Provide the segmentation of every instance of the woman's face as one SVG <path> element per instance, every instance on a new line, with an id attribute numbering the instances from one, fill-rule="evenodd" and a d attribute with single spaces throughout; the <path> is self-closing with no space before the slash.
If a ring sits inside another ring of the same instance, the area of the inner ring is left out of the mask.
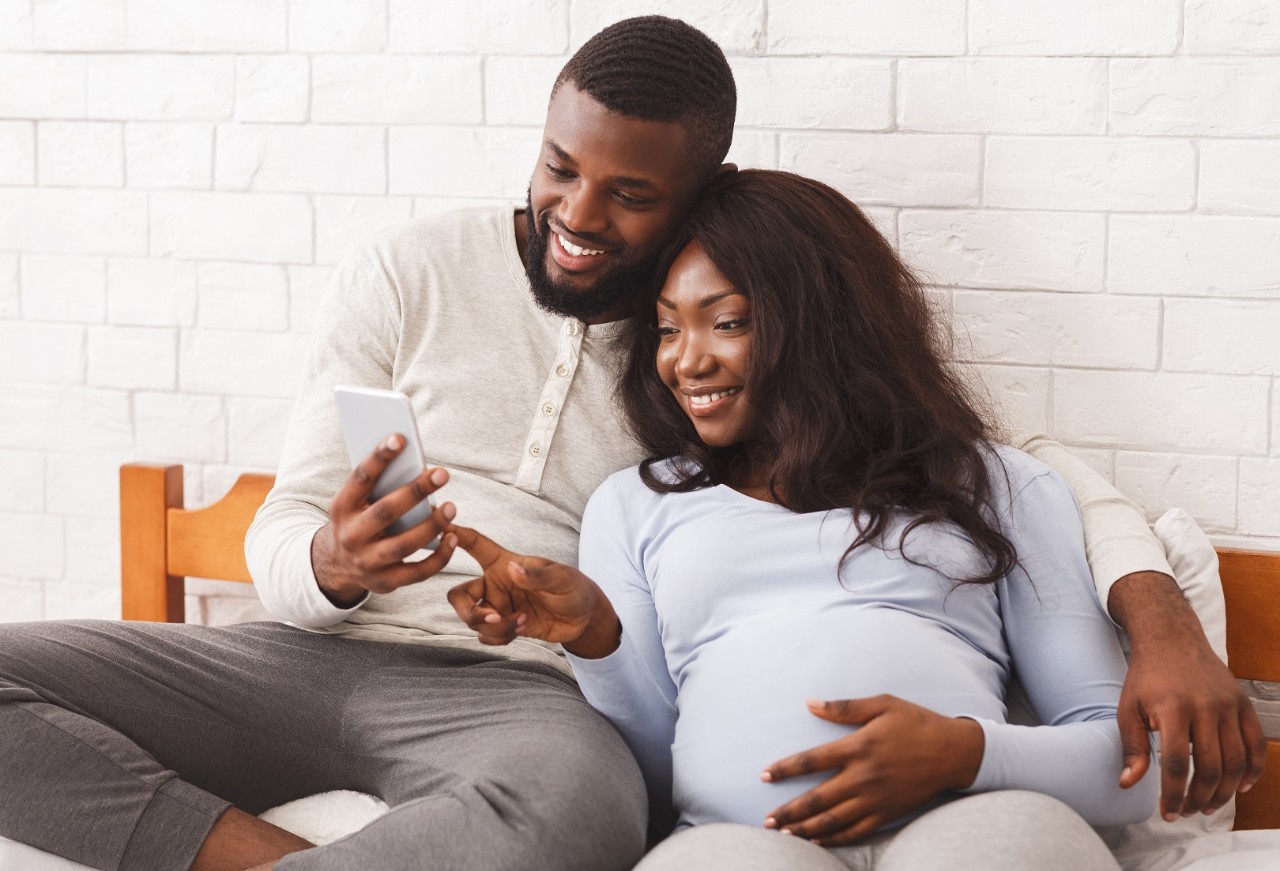
<path id="1" fill-rule="evenodd" d="M 686 246 L 671 266 L 657 301 L 657 326 L 660 338 L 656 361 L 657 372 L 693 424 L 701 440 L 710 446 L 723 447 L 749 441 L 755 428 L 756 416 L 745 387 L 752 345 L 751 305 L 749 299 L 721 274 L 696 241 Z"/>

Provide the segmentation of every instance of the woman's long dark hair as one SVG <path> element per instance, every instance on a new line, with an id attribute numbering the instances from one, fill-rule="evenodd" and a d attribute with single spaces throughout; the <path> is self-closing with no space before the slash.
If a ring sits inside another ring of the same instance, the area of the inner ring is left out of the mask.
<path id="1" fill-rule="evenodd" d="M 855 204 L 827 185 L 786 172 L 747 170 L 722 174 L 707 188 L 661 256 L 655 286 L 635 314 L 630 354 L 620 380 L 620 395 L 634 431 L 648 453 L 640 472 L 647 486 L 659 492 L 685 492 L 728 482 L 731 468 L 744 459 L 744 447 L 707 447 L 658 375 L 655 301 L 668 268 L 688 243 L 696 240 L 721 273 L 751 300 L 752 352 L 744 389 L 758 418 L 751 443 L 751 466 L 764 472 L 772 496 L 796 513 L 851 508 L 858 533 L 844 557 L 864 543 L 899 547 L 915 527 L 941 521 L 953 523 L 971 539 L 987 561 L 986 571 L 957 581 L 993 583 L 1018 565 L 1014 547 L 995 524 L 994 499 L 992 435 L 975 396 L 945 363 L 941 337 L 921 284 Z M 901 509 L 912 516 L 897 543 L 882 541 L 893 515 Z M 681 458 L 660 475 L 653 464 L 669 458 Z"/>

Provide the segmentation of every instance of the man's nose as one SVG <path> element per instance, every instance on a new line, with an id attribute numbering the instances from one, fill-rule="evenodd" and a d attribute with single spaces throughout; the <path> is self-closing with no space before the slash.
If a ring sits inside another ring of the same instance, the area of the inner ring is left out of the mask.
<path id="1" fill-rule="evenodd" d="M 571 232 L 582 234 L 602 234 L 608 227 L 607 215 L 600 194 L 592 185 L 580 181 L 576 187 L 561 200 L 558 216 L 565 228 Z"/>

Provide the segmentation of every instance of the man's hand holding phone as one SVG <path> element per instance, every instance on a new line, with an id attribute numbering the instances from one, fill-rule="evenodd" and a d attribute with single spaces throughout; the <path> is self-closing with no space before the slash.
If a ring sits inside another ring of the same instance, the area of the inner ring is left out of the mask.
<path id="1" fill-rule="evenodd" d="M 457 513 L 451 502 L 436 506 L 426 520 L 401 533 L 389 534 L 387 528 L 446 483 L 449 475 L 442 467 L 427 467 L 411 481 L 370 502 L 374 487 L 380 476 L 405 447 L 405 437 L 392 433 L 354 468 L 330 505 L 330 521 L 316 533 L 311 544 L 311 562 L 319 587 L 333 604 L 346 608 L 357 604 L 368 592 L 385 593 L 432 577 L 448 563 L 458 542 L 454 534 L 442 535 Z M 404 562 L 408 557 L 439 539 L 441 543 L 431 555 L 419 562 Z"/>

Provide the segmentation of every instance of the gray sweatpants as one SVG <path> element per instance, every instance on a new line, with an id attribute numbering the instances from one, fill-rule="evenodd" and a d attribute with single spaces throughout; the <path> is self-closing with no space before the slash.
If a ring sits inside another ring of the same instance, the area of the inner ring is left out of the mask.
<path id="1" fill-rule="evenodd" d="M 646 795 L 638 769 L 616 731 L 586 703 L 570 680 L 543 665 L 489 659 L 484 653 L 318 635 L 271 622 L 216 628 L 181 625 L 81 621 L 0 625 L 0 834 L 97 868 L 149 871 L 187 869 L 214 823 L 230 804 L 253 814 L 303 796 L 334 789 L 353 789 L 382 797 L 393 809 L 366 828 L 332 844 L 290 855 L 278 864 L 288 871 L 316 869 L 631 869 L 644 850 Z"/>

